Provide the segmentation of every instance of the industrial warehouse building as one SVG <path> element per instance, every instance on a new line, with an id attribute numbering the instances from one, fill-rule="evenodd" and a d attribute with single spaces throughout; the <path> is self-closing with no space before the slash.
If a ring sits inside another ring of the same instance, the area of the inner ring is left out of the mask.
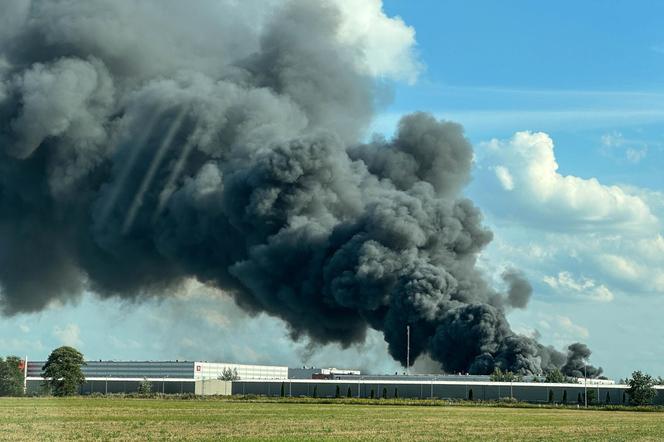
<path id="1" fill-rule="evenodd" d="M 392 398 L 396 397 L 405 398 L 465 400 L 484 400 L 489 401 L 512 397 L 520 401 L 535 403 L 545 403 L 549 402 L 575 404 L 583 400 L 584 384 L 554 384 L 535 382 L 514 382 L 466 381 L 462 375 L 456 380 L 423 380 L 409 380 L 410 376 L 401 376 L 400 381 L 390 377 L 383 379 L 376 377 L 372 379 L 350 379 L 316 380 L 291 379 L 283 381 L 253 380 L 241 379 L 232 383 L 231 393 L 235 395 L 251 394 L 255 395 L 278 396 L 282 395 L 296 397 L 301 396 L 334 397 L 338 395 L 343 397 L 378 398 L 385 396 Z M 599 398 L 599 402 L 618 405 L 630 402 L 626 385 L 606 384 L 587 384 L 588 398 Z M 664 387 L 658 385 L 654 404 L 664 405 Z"/>
<path id="2" fill-rule="evenodd" d="M 105 361 L 87 361 L 82 370 L 86 380 L 80 390 L 80 394 L 103 393 L 128 393 L 138 391 L 139 386 L 145 379 L 152 383 L 153 391 L 168 394 L 194 393 L 199 394 L 230 394 L 230 383 L 222 383 L 217 381 L 226 368 L 236 372 L 239 378 L 257 380 L 288 380 L 288 368 L 283 366 L 247 365 L 243 364 L 177 361 L 131 361 L 127 362 Z M 27 362 L 26 381 L 26 394 L 38 394 L 44 391 L 44 382 L 42 370 L 45 361 Z"/>
<path id="3" fill-rule="evenodd" d="M 188 393 L 202 395 L 255 395 L 301 397 L 324 397 L 347 396 L 365 398 L 395 397 L 406 398 L 466 400 L 495 400 L 512 397 L 520 401 L 535 403 L 545 403 L 549 402 L 575 404 L 583 400 L 584 384 L 551 384 L 536 382 L 492 382 L 481 376 L 425 375 L 364 376 L 354 370 L 320 369 L 290 369 L 284 366 L 246 365 L 241 364 L 200 362 L 135 362 L 89 361 L 83 370 L 86 381 L 80 390 L 80 394 L 103 393 L 129 393 L 137 391 L 141 382 L 147 379 L 152 383 L 153 391 L 168 394 Z M 587 396 L 597 398 L 600 403 L 623 404 L 629 402 L 628 386 L 613 384 L 609 381 L 588 380 L 587 390 L 592 392 Z M 26 391 L 29 395 L 43 393 L 42 361 L 27 363 Z M 226 368 L 235 371 L 240 379 L 230 382 L 217 380 Z M 654 404 L 664 405 L 664 387 L 658 385 Z"/>

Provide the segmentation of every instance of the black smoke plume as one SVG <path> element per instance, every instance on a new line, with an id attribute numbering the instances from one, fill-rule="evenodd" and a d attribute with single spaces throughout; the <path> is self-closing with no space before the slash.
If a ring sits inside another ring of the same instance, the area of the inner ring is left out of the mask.
<path id="1" fill-rule="evenodd" d="M 39 311 L 53 301 L 69 301 L 88 288 L 103 297 L 141 298 L 157 292 L 165 293 L 189 277 L 226 290 L 244 310 L 278 316 L 289 325 L 293 338 L 307 337 L 318 343 L 336 342 L 346 345 L 363 340 L 369 327 L 383 332 L 392 356 L 405 365 L 405 327 L 412 329 L 411 361 L 426 353 L 448 371 L 490 372 L 496 367 L 526 374 L 561 367 L 569 374 L 579 374 L 579 361 L 590 354 L 584 346 L 571 346 L 569 357 L 512 331 L 504 315 L 508 308 L 525 308 L 533 288 L 516 270 L 504 273 L 505 294 L 490 287 L 476 267 L 477 256 L 493 237 L 482 224 L 479 210 L 459 193 L 470 178 L 472 151 L 460 125 L 419 113 L 402 118 L 395 138 L 360 144 L 375 105 L 375 81 L 354 67 L 362 52 L 336 38 L 341 17 L 333 2 L 290 1 L 267 7 L 263 1 L 200 1 L 193 7 L 182 2 L 35 1 L 4 4 L 0 35 L 0 280 L 4 313 Z M 261 26 L 253 24 L 264 8 L 272 9 Z M 211 7 L 223 14 L 206 14 Z"/>

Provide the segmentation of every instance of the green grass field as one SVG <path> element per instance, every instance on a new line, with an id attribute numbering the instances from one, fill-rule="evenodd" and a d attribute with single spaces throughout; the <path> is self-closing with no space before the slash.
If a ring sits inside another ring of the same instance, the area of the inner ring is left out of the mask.
<path id="1" fill-rule="evenodd" d="M 401 440 L 496 440 L 664 440 L 664 413 L 565 409 L 474 406 L 419 406 L 328 403 L 296 403 L 292 401 L 257 401 L 217 399 L 195 400 L 105 398 L 78 398 L 0 398 L 0 439 L 16 441 L 67 440 L 212 440 L 222 439 L 285 440 L 355 439 L 360 440 L 392 439 Z"/>

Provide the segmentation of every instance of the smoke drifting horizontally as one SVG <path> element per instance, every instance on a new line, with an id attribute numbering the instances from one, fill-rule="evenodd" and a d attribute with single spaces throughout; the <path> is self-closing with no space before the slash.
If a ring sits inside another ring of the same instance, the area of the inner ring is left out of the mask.
<path id="1" fill-rule="evenodd" d="M 405 365 L 405 327 L 411 325 L 411 361 L 424 352 L 450 372 L 489 373 L 496 367 L 526 374 L 558 368 L 573 376 L 590 353 L 585 345 L 571 345 L 568 356 L 511 331 L 504 311 L 526 307 L 532 288 L 519 272 L 511 269 L 502 276 L 509 290 L 502 294 L 489 286 L 475 265 L 479 252 L 492 240 L 492 233 L 482 226 L 480 211 L 459 193 L 470 178 L 472 149 L 460 126 L 419 112 L 402 118 L 395 139 L 359 142 L 371 118 L 375 97 L 375 81 L 362 66 L 362 51 L 338 34 L 343 17 L 336 2 L 289 1 L 265 7 L 263 2 L 199 2 L 198 13 L 186 12 L 180 2 L 143 2 L 130 11 L 124 2 L 15 2 L 6 14 L 0 36 L 0 279 L 3 309 L 7 314 L 40 310 L 55 300 L 65 301 L 87 288 L 102 296 L 137 298 L 168 290 L 190 277 L 226 290 L 247 312 L 266 312 L 287 322 L 294 338 L 306 336 L 318 343 L 338 342 L 344 345 L 362 341 L 369 326 L 383 332 L 392 356 Z"/>

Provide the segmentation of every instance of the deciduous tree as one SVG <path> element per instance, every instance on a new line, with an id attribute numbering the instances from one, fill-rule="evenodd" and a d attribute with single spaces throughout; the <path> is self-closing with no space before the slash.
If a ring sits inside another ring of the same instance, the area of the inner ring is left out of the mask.
<path id="1" fill-rule="evenodd" d="M 650 404 L 656 395 L 656 391 L 653 387 L 655 384 L 655 380 L 649 375 L 640 371 L 634 371 L 630 379 L 627 380 L 630 387 L 627 391 L 631 405 L 643 405 Z"/>
<path id="2" fill-rule="evenodd" d="M 23 382 L 24 376 L 20 368 L 21 359 L 14 356 L 9 356 L 5 359 L 0 358 L 0 396 L 21 396 L 23 393 Z"/>
<path id="3" fill-rule="evenodd" d="M 56 349 L 49 355 L 48 359 L 42 369 L 46 384 L 50 387 L 53 394 L 57 396 L 62 396 L 73 395 L 77 393 L 81 385 L 86 381 L 81 369 L 85 364 L 83 356 L 79 351 L 72 347 L 64 346 Z"/>

